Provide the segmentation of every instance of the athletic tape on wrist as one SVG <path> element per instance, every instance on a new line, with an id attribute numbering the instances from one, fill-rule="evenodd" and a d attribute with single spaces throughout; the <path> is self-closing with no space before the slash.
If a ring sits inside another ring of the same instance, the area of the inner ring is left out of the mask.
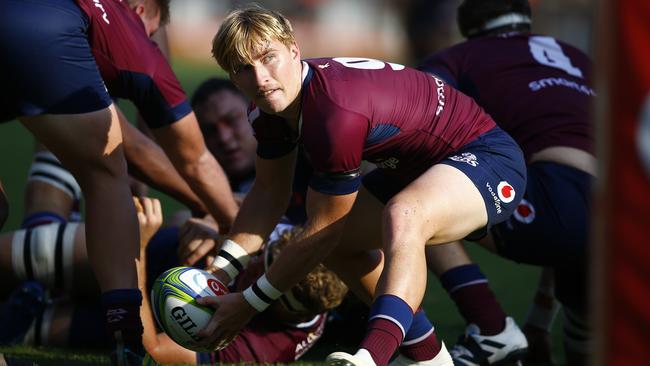
<path id="1" fill-rule="evenodd" d="M 243 292 L 244 297 L 250 305 L 258 311 L 261 312 L 267 308 L 272 302 L 282 296 L 282 293 L 273 286 L 268 280 L 265 273 L 254 283 Z"/>
<path id="2" fill-rule="evenodd" d="M 226 239 L 211 266 L 213 266 L 223 270 L 233 279 L 247 266 L 250 258 L 249 254 L 237 243 L 229 239 Z"/>

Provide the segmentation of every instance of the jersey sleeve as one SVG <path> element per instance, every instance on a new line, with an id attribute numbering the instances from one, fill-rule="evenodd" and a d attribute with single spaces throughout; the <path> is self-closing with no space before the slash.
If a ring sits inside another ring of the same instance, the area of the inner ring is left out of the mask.
<path id="1" fill-rule="evenodd" d="M 142 73 L 131 71 L 121 71 L 119 76 L 122 80 L 123 84 L 133 86 L 128 90 L 132 90 L 131 99 L 150 128 L 158 128 L 169 125 L 179 120 L 189 114 L 192 110 L 185 94 L 179 82 L 175 76 L 168 62 L 157 47 L 152 44 L 152 49 L 156 62 L 155 72 L 151 73 Z"/>
<path id="2" fill-rule="evenodd" d="M 309 183 L 311 188 L 321 193 L 333 195 L 342 195 L 357 192 L 361 183 L 360 170 L 363 150 L 370 123 L 367 118 L 357 113 L 336 106 L 331 103 L 324 102 L 320 107 L 305 114 L 303 128 L 303 141 L 305 152 L 311 163 L 313 170 Z"/>

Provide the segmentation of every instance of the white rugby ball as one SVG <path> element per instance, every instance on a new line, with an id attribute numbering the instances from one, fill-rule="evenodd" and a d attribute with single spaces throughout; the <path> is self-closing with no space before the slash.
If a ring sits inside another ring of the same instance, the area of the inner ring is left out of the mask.
<path id="1" fill-rule="evenodd" d="M 214 350 L 198 347 L 196 334 L 208 323 L 215 310 L 211 307 L 199 305 L 195 299 L 206 296 L 220 296 L 228 293 L 227 287 L 210 273 L 196 268 L 188 267 L 176 267 L 166 271 L 155 280 L 151 292 L 151 304 L 154 315 L 160 327 L 178 344 L 188 349 L 198 352 L 207 352 Z"/>

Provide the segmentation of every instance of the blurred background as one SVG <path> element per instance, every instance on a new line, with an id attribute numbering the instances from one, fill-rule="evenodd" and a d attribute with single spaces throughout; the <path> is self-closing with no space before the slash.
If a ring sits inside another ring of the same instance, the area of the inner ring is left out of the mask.
<path id="1" fill-rule="evenodd" d="M 462 40 L 455 23 L 456 9 L 461 0 L 258 0 L 257 4 L 282 11 L 292 22 L 304 58 L 344 56 L 369 57 L 412 65 L 432 53 Z M 224 16 L 232 7 L 244 5 L 247 1 L 204 0 L 172 0 L 171 22 L 167 29 L 172 65 L 188 96 L 192 95 L 197 85 L 206 78 L 217 75 L 225 76 L 210 55 L 212 38 Z M 531 0 L 533 11 L 533 31 L 553 36 L 585 51 L 590 55 L 595 54 L 593 34 L 596 0 Z M 33 139 L 19 123 L 3 123 L 0 127 L 0 176 L 10 201 L 10 217 L 3 230 L 13 230 L 18 228 L 22 214 L 24 188 L 33 150 Z M 481 266 L 506 310 L 521 322 L 537 284 L 538 269 L 503 260 L 471 245 L 470 252 Z M 431 280 L 425 304 L 441 335 L 451 344 L 465 327 L 448 296 L 436 296 L 443 293 L 437 280 Z M 553 331 L 555 342 L 554 355 L 561 365 L 563 358 L 560 338 L 561 322 L 557 322 Z M 166 216 L 181 206 L 176 201 L 152 191 L 153 196 L 161 197 Z M 119 102 L 132 122 L 136 113 L 130 103 Z"/>

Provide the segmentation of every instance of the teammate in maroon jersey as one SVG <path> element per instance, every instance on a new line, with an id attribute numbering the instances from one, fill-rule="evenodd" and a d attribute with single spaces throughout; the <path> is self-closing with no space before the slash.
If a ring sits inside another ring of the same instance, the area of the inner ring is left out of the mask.
<path id="1" fill-rule="evenodd" d="M 223 173 L 202 142 L 196 120 L 167 62 L 147 36 L 156 30 L 161 17 L 167 13 L 167 2 L 134 2 L 135 12 L 126 3 L 113 0 L 63 0 L 23 2 L 10 0 L 0 4 L 2 27 L 0 43 L 7 56 L 0 61 L 0 122 L 17 118 L 49 149 L 54 153 L 73 174 L 82 187 L 87 203 L 88 243 L 91 262 L 104 292 L 102 297 L 105 308 L 108 332 L 126 344 L 115 356 L 131 355 L 136 363 L 141 345 L 141 326 L 138 314 L 141 296 L 136 287 L 136 275 L 133 260 L 137 255 L 135 248 L 138 235 L 124 161 L 124 122 L 120 126 L 121 115 L 112 103 L 111 96 L 132 99 L 162 145 L 168 147 L 167 152 L 180 172 L 226 231 L 233 218 L 236 208 Z M 141 12 L 147 20 L 144 24 L 137 13 Z M 146 13 L 142 4 L 152 5 Z"/>
<path id="2" fill-rule="evenodd" d="M 288 203 L 297 144 L 301 144 L 313 167 L 307 198 L 308 218 L 304 232 L 278 258 L 267 272 L 245 291 L 216 298 L 204 298 L 201 302 L 219 306 L 211 322 L 201 333 L 206 345 L 221 346 L 233 338 L 249 318 L 269 305 L 319 262 L 325 261 L 351 286 L 372 303 L 369 327 L 359 351 L 355 355 L 339 352 L 328 356 L 331 363 L 385 365 L 404 340 L 401 350 L 405 362 L 426 361 L 441 365 L 453 364 L 420 306 L 426 283 L 425 244 L 441 244 L 469 236 L 482 236 L 487 228 L 506 219 L 516 207 L 516 200 L 525 185 L 525 164 L 519 147 L 473 101 L 438 78 L 397 64 L 362 58 L 326 58 L 302 61 L 290 23 L 279 13 L 255 7 L 230 12 L 212 43 L 214 56 L 235 83 L 258 106 L 249 113 L 258 142 L 257 173 L 255 183 L 243 203 L 232 230 L 214 263 L 224 282 L 235 276 L 273 228 Z M 364 177 L 362 189 L 359 171 L 363 159 L 380 167 Z M 344 241 L 348 246 L 337 245 L 343 235 L 360 239 Z M 386 265 L 381 259 L 382 240 Z"/>
<path id="3" fill-rule="evenodd" d="M 591 81 L 591 62 L 585 54 L 574 47 L 550 37 L 530 33 L 531 11 L 527 0 L 465 0 L 458 9 L 458 24 L 467 41 L 437 53 L 424 62 L 420 68 L 448 82 L 474 98 L 520 145 L 525 155 L 528 168 L 528 183 L 518 208 L 508 220 L 493 227 L 492 233 L 481 242 L 489 248 L 506 257 L 520 262 L 548 267 L 551 274 L 546 274 L 536 297 L 536 306 L 531 310 L 525 329 L 530 337 L 548 336 L 553 317 L 553 304 L 555 295 L 563 306 L 565 318 L 565 347 L 570 365 L 585 364 L 589 348 L 589 327 L 587 321 L 587 289 L 588 227 L 591 197 L 591 186 L 596 175 L 593 128 L 589 118 L 589 110 L 595 96 Z M 493 333 L 484 333 L 469 325 L 467 335 L 451 352 L 456 364 L 468 365 L 498 362 L 507 355 L 513 340 L 507 328 Z M 446 272 L 442 275 L 443 284 L 451 277 L 458 277 L 454 284 L 469 293 L 478 287 L 475 277 L 466 274 L 471 265 L 461 245 L 426 249 L 431 258 L 454 258 L 445 262 L 433 260 L 431 264 L 436 273 Z M 531 355 L 542 361 L 550 361 L 550 350 L 540 349 L 540 342 L 531 342 Z M 486 317 L 487 307 L 481 307 L 478 312 Z M 549 278 L 555 275 L 555 291 Z M 482 301 L 481 296 L 473 296 L 472 301 Z M 471 306 L 460 301 L 459 308 Z M 440 251 L 446 252 L 447 256 L 441 257 Z"/>

